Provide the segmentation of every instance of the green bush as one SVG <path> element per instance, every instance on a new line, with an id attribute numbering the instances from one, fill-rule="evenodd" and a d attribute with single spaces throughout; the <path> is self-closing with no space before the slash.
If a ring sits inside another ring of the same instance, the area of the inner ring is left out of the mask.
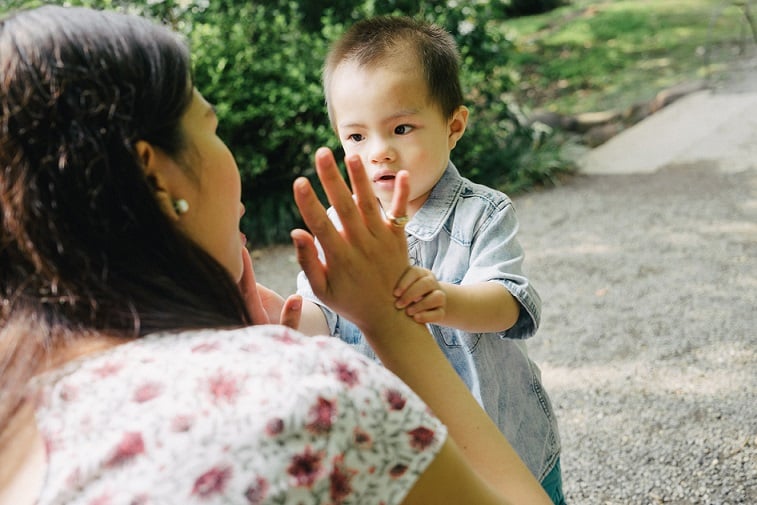
<path id="1" fill-rule="evenodd" d="M 241 227 L 254 246 L 287 241 L 290 229 L 301 224 L 291 193 L 291 183 L 299 175 L 312 176 L 312 154 L 318 146 L 327 145 L 339 152 L 338 143 L 329 126 L 320 84 L 320 70 L 329 44 L 354 20 L 377 14 L 402 14 L 419 16 L 442 25 L 454 35 L 460 47 L 463 61 L 462 80 L 471 112 L 469 130 L 453 152 L 453 159 L 464 175 L 507 191 L 516 191 L 550 180 L 562 167 L 556 146 L 548 135 L 528 127 L 507 98 L 513 83 L 506 66 L 514 48 L 503 34 L 502 23 L 507 2 L 459 2 L 454 5 L 432 1 L 388 0 L 387 2 L 334 0 L 326 6 L 309 0 L 128 0 L 71 0 L 64 3 L 129 10 L 157 18 L 186 34 L 193 48 L 196 85 L 216 107 L 220 121 L 219 133 L 235 154 L 242 177 L 246 210 Z"/>
<path id="2" fill-rule="evenodd" d="M 512 17 L 533 15 L 548 12 L 558 7 L 568 4 L 568 0 L 503 0 L 502 3 L 504 12 Z"/>

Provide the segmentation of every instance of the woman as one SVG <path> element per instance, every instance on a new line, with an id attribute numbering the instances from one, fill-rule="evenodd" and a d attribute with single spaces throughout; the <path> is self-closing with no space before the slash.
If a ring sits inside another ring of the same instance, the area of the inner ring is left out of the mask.
<path id="1" fill-rule="evenodd" d="M 212 108 L 192 86 L 189 53 L 173 32 L 140 18 L 79 8 L 46 7 L 12 14 L 0 22 L 0 205 L 3 217 L 0 263 L 2 294 L 0 345 L 0 503 L 24 504 L 81 503 L 550 503 L 535 480 L 470 395 L 424 329 L 393 307 L 392 289 L 408 265 L 403 229 L 382 218 L 358 159 L 347 160 L 356 203 L 327 150 L 318 151 L 315 164 L 330 201 L 340 214 L 345 232 L 335 232 L 307 180 L 294 181 L 295 200 L 312 234 L 300 229 L 292 233 L 299 260 L 318 296 L 358 324 L 386 366 L 405 382 L 328 337 L 305 338 L 283 324 L 297 326 L 300 299 L 288 299 L 280 315 L 263 303 L 238 227 L 242 212 L 239 175 L 232 155 L 216 134 L 217 120 Z M 392 214 L 404 216 L 407 197 L 406 173 L 399 178 Z M 324 248 L 326 263 L 317 260 L 314 235 Z"/>

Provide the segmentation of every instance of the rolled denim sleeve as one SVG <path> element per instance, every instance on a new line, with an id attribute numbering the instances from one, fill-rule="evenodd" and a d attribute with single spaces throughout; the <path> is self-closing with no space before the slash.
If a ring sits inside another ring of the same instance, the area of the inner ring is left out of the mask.
<path id="1" fill-rule="evenodd" d="M 471 246 L 471 262 L 461 284 L 468 284 L 491 281 L 500 282 L 520 304 L 521 308 L 518 320 L 512 327 L 499 335 L 504 338 L 523 339 L 529 337 L 535 333 L 540 323 L 541 309 L 542 304 L 540 296 L 523 271 L 525 253 L 517 238 L 519 224 L 515 210 L 509 200 L 500 201 L 494 212 L 490 213 L 482 223 Z"/>

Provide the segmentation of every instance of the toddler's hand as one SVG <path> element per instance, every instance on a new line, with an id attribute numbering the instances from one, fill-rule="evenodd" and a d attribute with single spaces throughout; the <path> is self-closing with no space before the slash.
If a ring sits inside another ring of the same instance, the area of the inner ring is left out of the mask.
<path id="1" fill-rule="evenodd" d="M 298 330 L 302 313 L 302 299 L 300 295 L 290 295 L 286 300 L 275 292 L 256 282 L 251 258 L 248 250 L 244 246 L 242 250 L 243 260 L 243 274 L 238 284 L 249 313 L 252 318 L 253 324 L 281 324 Z"/>
<path id="2" fill-rule="evenodd" d="M 398 309 L 404 309 L 407 315 L 411 317 L 418 323 L 440 322 L 446 314 L 446 294 L 433 273 L 429 270 L 421 267 L 411 266 L 403 275 L 393 293 L 396 298 L 395 305 Z"/>
<path id="3" fill-rule="evenodd" d="M 285 299 L 276 292 L 258 283 L 257 288 L 262 306 L 267 316 L 268 323 L 273 324 L 280 324 L 298 330 L 301 321 L 303 301 L 301 295 L 295 294 L 290 295 Z"/>

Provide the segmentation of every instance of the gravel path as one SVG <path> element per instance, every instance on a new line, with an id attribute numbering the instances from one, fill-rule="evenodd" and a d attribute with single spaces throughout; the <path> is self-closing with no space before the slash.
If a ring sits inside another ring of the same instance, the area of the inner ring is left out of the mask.
<path id="1" fill-rule="evenodd" d="M 673 167 L 652 175 L 578 177 L 564 186 L 517 200 L 529 270 L 544 299 L 544 322 L 529 348 L 542 371 L 556 408 L 564 443 L 563 464 L 567 497 L 573 504 L 756 504 L 757 500 L 757 322 L 757 180 L 755 172 L 720 174 L 706 166 Z"/>
<path id="2" fill-rule="evenodd" d="M 520 238 L 527 254 L 525 268 L 544 299 L 542 327 L 529 344 L 532 357 L 539 364 L 558 416 L 564 445 L 562 459 L 566 495 L 571 505 L 684 504 L 757 504 L 757 228 L 757 167 L 730 174 L 708 162 L 671 166 L 650 174 L 578 175 L 554 188 L 521 196 L 514 200 L 522 224 Z M 290 247 L 276 247 L 256 253 L 258 280 L 285 293 L 292 292 L 297 266 Z"/>

